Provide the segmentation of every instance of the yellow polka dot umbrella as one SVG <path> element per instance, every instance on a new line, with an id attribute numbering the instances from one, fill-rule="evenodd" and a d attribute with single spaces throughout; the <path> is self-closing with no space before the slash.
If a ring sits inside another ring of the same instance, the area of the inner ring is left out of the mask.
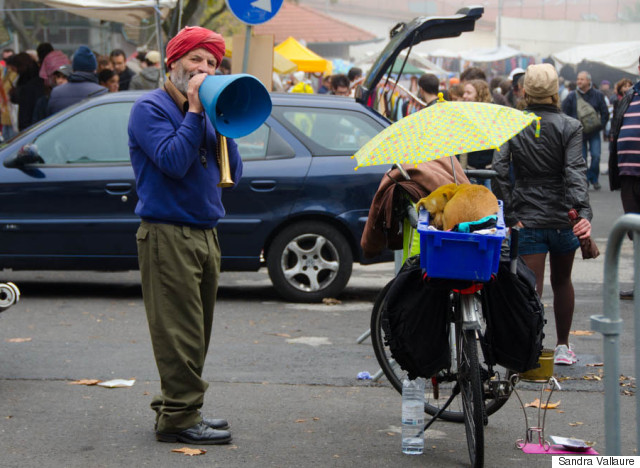
<path id="1" fill-rule="evenodd" d="M 475 151 L 498 148 L 533 122 L 540 120 L 535 115 L 504 106 L 487 103 L 457 101 L 455 102 L 444 101 L 440 98 L 439 102 L 399 120 L 385 129 L 369 141 L 353 156 L 358 161 L 356 168 L 371 165 L 400 164 L 416 164 L 439 158 Z M 539 133 L 539 122 L 536 131 L 536 137 Z"/>

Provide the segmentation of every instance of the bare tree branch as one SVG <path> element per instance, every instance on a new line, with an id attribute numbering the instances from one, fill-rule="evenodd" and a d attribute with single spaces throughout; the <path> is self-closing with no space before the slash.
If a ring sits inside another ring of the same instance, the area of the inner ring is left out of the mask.
<path id="1" fill-rule="evenodd" d="M 202 23 L 204 25 L 208 24 L 209 22 L 222 13 L 227 9 L 226 2 L 223 2 L 220 8 L 217 10 L 211 13 Z"/>

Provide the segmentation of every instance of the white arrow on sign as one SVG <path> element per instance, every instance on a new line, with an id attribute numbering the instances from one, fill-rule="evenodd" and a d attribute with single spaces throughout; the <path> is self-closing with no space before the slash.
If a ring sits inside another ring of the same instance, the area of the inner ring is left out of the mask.
<path id="1" fill-rule="evenodd" d="M 256 8 L 264 10 L 268 12 L 272 12 L 271 0 L 257 0 L 250 5 Z"/>

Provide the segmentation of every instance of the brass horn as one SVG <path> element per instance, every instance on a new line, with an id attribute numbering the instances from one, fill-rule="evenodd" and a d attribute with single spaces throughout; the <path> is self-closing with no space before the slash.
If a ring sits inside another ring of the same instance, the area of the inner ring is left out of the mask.
<path id="1" fill-rule="evenodd" d="M 235 75 L 223 75 L 209 76 L 204 80 L 199 89 L 199 97 L 206 113 L 216 130 L 217 142 L 217 155 L 220 172 L 220 178 L 219 187 L 230 187 L 234 185 L 230 171 L 227 143 L 227 138 L 238 138 L 249 134 L 259 128 L 271 113 L 272 104 L 268 91 L 258 79 L 249 74 L 239 74 Z"/>
<path id="2" fill-rule="evenodd" d="M 235 184 L 231 176 L 227 142 L 227 137 L 216 131 L 217 143 L 216 152 L 220 175 L 220 180 L 217 186 L 225 188 L 234 186 Z"/>

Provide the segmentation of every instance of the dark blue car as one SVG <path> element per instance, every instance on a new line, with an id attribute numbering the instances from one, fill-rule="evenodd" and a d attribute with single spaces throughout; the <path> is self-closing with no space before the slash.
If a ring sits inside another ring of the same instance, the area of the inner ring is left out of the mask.
<path id="1" fill-rule="evenodd" d="M 219 224 L 223 270 L 254 271 L 266 264 L 271 278 L 279 293 L 290 301 L 313 301 L 339 294 L 348 282 L 353 261 L 363 262 L 359 241 L 371 201 L 386 167 L 354 170 L 355 162 L 350 156 L 387 125 L 388 121 L 350 98 L 289 94 L 272 94 L 273 110 L 268 120 L 254 133 L 237 140 L 244 165 L 244 175 L 235 188 L 223 194 L 227 215 Z M 135 235 L 139 220 L 134 212 L 137 199 L 127 143 L 127 124 L 131 107 L 140 92 L 123 92 L 104 95 L 68 108 L 22 133 L 0 148 L 0 268 L 25 269 L 125 270 L 138 268 Z M 372 261 L 389 260 L 388 255 Z"/>

